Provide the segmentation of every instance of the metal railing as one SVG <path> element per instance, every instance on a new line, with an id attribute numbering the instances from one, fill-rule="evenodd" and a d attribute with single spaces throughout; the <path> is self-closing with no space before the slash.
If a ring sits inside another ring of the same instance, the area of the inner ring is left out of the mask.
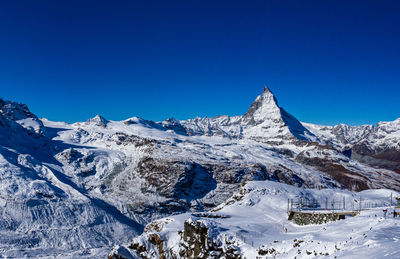
<path id="1" fill-rule="evenodd" d="M 306 210 L 315 211 L 359 211 L 373 208 L 386 207 L 395 205 L 392 198 L 390 196 L 386 201 L 380 200 L 376 200 L 366 199 L 361 196 L 357 198 L 340 197 L 342 198 L 335 197 L 335 198 L 326 197 L 318 200 L 314 198 L 299 197 L 288 199 L 287 204 L 287 210 L 290 211 L 308 211 Z"/>

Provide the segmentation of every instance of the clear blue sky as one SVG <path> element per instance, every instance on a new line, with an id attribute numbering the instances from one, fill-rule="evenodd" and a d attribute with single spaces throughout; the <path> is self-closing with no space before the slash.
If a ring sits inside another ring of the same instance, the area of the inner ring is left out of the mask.
<path id="1" fill-rule="evenodd" d="M 108 119 L 119 120 L 134 116 L 157 120 L 173 117 L 180 119 L 224 114 L 233 115 L 244 114 L 251 103 L 267 84 L 275 94 L 281 106 L 302 121 L 324 124 L 348 123 L 353 125 L 358 124 L 375 123 L 381 120 L 393 120 L 400 117 L 400 1 L 160 1 L 32 1 L 4 0 L 0 4 L 0 97 L 25 103 L 40 117 L 70 122 L 83 121 L 99 113 Z"/>

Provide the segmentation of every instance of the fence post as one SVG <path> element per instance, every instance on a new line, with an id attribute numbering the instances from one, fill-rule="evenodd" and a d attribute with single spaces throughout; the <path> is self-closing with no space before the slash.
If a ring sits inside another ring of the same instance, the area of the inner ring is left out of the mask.
<path id="1" fill-rule="evenodd" d="M 345 210 L 345 197 L 343 197 L 343 210 Z"/>
<path id="2" fill-rule="evenodd" d="M 391 194 L 391 200 L 390 198 L 391 202 L 391 205 L 390 206 L 394 205 L 392 203 L 392 192 Z"/>
<path id="3" fill-rule="evenodd" d="M 359 208 L 360 206 L 359 210 L 361 211 L 362 207 L 361 202 L 362 204 L 362 199 L 360 195 L 360 203 Z"/>
<path id="4" fill-rule="evenodd" d="M 325 206 L 325 210 L 327 210 L 328 200 L 328 198 L 326 198 Z"/>

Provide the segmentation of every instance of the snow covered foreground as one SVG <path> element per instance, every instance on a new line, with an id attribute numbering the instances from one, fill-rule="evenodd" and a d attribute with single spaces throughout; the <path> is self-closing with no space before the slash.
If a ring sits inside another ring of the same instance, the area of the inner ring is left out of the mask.
<path id="1" fill-rule="evenodd" d="M 298 226 L 287 220 L 287 199 L 297 197 L 315 198 L 322 204 L 326 197 L 351 201 L 360 197 L 379 204 L 390 202 L 390 195 L 399 196 L 398 192 L 384 189 L 356 192 L 334 189 L 304 189 L 280 183 L 267 181 L 248 182 L 236 195 L 212 211 L 204 213 L 187 213 L 157 220 L 149 224 L 142 235 L 133 239 L 129 245 L 115 247 L 110 257 L 119 255 L 125 258 L 187 258 L 190 253 L 197 249 L 200 253 L 198 258 L 249 258 L 311 258 L 315 257 L 328 258 L 400 258 L 400 218 L 394 218 L 391 213 L 383 219 L 382 207 L 361 211 L 360 215 L 342 220 L 319 225 Z M 389 212 L 394 210 L 390 207 Z"/>

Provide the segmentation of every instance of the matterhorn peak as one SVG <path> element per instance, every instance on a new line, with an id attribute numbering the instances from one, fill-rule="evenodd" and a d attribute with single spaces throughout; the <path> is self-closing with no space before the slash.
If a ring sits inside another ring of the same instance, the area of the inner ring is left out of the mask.
<path id="1" fill-rule="evenodd" d="M 263 93 L 259 96 L 265 104 L 266 103 L 271 103 L 276 106 L 278 106 L 278 102 L 275 96 L 271 90 L 270 90 L 268 86 L 265 86 L 263 90 Z"/>
<path id="2" fill-rule="evenodd" d="M 272 136 L 285 135 L 285 137 L 294 137 L 301 140 L 305 140 L 316 141 L 317 139 L 314 135 L 305 128 L 303 126 L 297 119 L 288 113 L 282 108 L 278 106 L 278 102 L 271 90 L 266 86 L 265 86 L 261 95 L 259 95 L 251 105 L 247 113 L 242 118 L 242 122 L 245 126 L 250 127 L 250 131 L 257 135 L 268 136 Z"/>
<path id="3" fill-rule="evenodd" d="M 264 86 L 263 93 L 272 93 L 272 92 L 269 88 L 268 86 Z"/>
<path id="4" fill-rule="evenodd" d="M 273 119 L 280 119 L 280 109 L 277 101 L 275 97 L 269 88 L 265 86 L 261 95 L 259 95 L 251 105 L 249 109 L 243 117 L 243 121 L 247 124 L 252 125 L 257 125 L 262 123 L 266 120 Z"/>

